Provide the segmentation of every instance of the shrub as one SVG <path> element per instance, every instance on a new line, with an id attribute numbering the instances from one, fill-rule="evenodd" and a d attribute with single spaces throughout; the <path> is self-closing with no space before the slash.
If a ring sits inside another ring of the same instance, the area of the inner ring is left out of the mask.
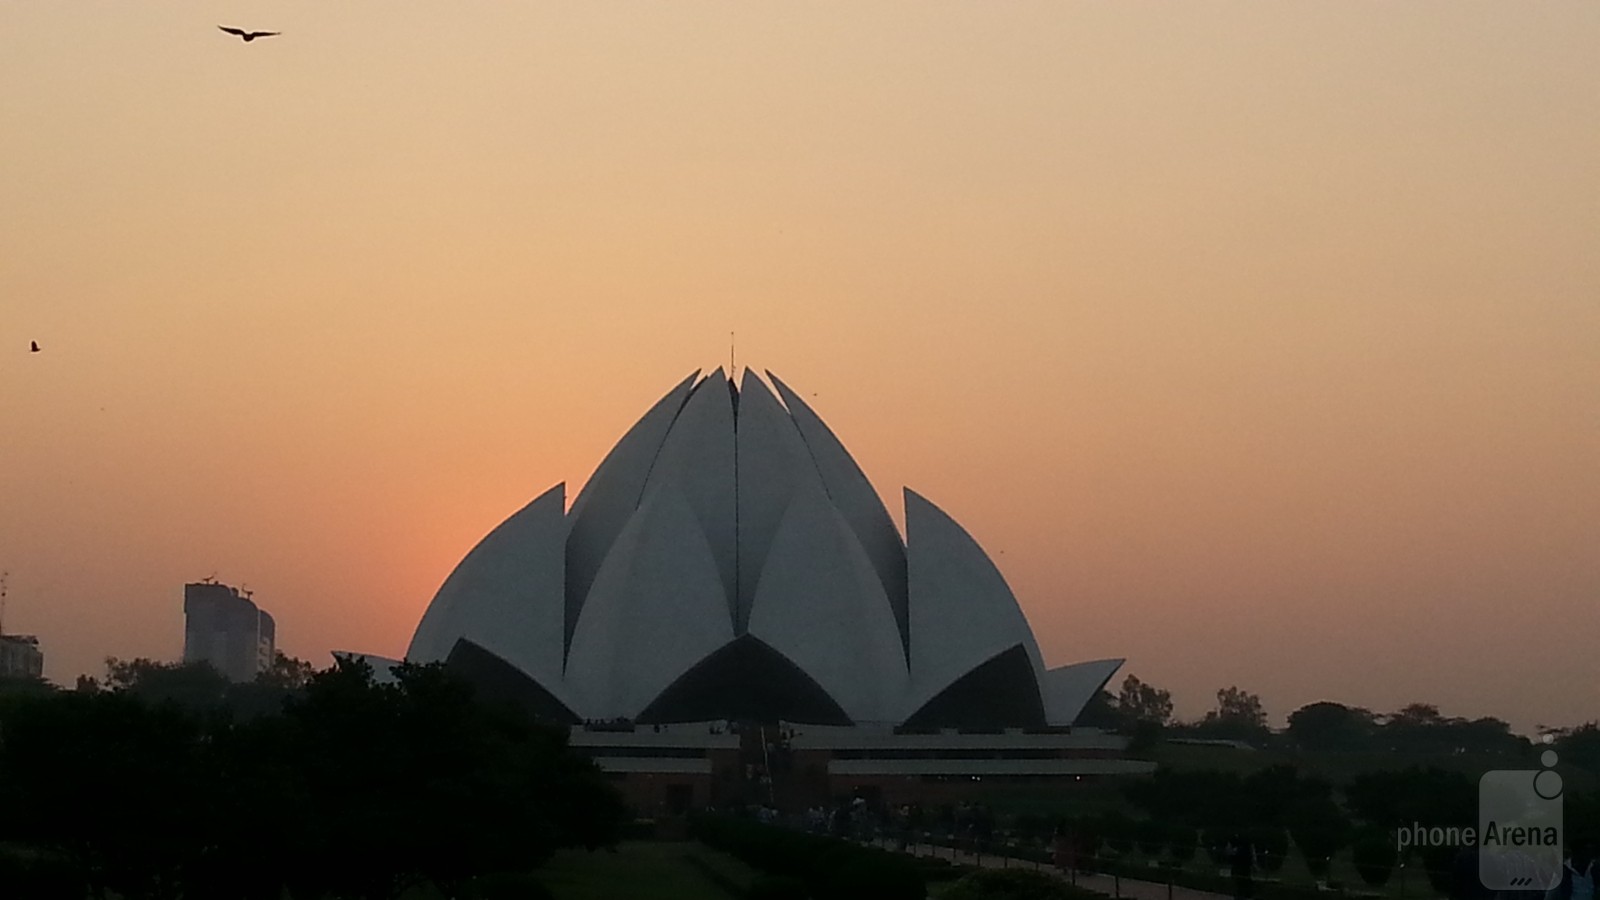
<path id="1" fill-rule="evenodd" d="M 1188 825 L 1173 822 L 1165 827 L 1167 833 L 1166 840 L 1169 852 L 1173 859 L 1180 864 L 1186 863 L 1194 857 L 1196 850 L 1196 834 L 1194 829 Z"/>
<path id="2" fill-rule="evenodd" d="M 1166 848 L 1170 832 L 1161 821 L 1150 819 L 1138 821 L 1134 826 L 1134 832 L 1139 850 L 1148 856 L 1155 857 L 1162 855 Z"/>
<path id="3" fill-rule="evenodd" d="M 1308 870 L 1316 877 L 1324 879 L 1327 875 L 1331 856 L 1348 843 L 1350 823 L 1343 813 L 1332 800 L 1324 797 L 1306 797 L 1289 809 L 1289 832 L 1304 858 Z"/>
<path id="4" fill-rule="evenodd" d="M 1371 829 L 1363 832 L 1352 845 L 1352 862 L 1363 882 L 1377 889 L 1387 883 L 1393 872 L 1399 854 L 1394 842 L 1383 830 Z"/>
<path id="5" fill-rule="evenodd" d="M 1218 866 L 1227 865 L 1229 861 L 1227 848 L 1232 836 L 1230 832 L 1222 828 L 1212 827 L 1204 830 L 1201 835 L 1201 842 L 1211 862 Z"/>
<path id="6" fill-rule="evenodd" d="M 1257 866 L 1265 873 L 1276 873 L 1282 868 L 1288 852 L 1288 837 L 1284 828 L 1273 826 L 1264 826 L 1253 830 L 1248 834 L 1255 850 Z"/>
<path id="7" fill-rule="evenodd" d="M 1125 855 L 1132 850 L 1134 841 L 1134 824 L 1129 818 L 1120 812 L 1113 811 L 1102 815 L 1099 824 L 1099 830 L 1107 846 L 1118 855 Z"/>

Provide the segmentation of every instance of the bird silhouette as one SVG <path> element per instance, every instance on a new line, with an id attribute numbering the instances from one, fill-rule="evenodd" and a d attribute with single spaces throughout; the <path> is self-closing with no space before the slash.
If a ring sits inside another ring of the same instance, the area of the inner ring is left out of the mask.
<path id="1" fill-rule="evenodd" d="M 222 31 L 226 33 L 238 36 L 245 42 L 251 42 L 257 38 L 266 37 L 277 36 L 282 33 L 274 32 L 268 32 L 246 31 L 241 29 L 223 26 L 217 26 Z"/>
<path id="2" fill-rule="evenodd" d="M 30 341 L 30 352 L 36 353 L 41 351 L 41 349 L 36 341 Z"/>

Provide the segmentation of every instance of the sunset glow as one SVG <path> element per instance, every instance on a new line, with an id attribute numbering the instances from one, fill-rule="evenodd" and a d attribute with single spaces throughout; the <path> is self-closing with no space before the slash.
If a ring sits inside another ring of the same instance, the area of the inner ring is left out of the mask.
<path id="1" fill-rule="evenodd" d="M 51 680 L 68 684 L 109 656 L 177 658 L 182 638 L 182 584 L 211 575 L 248 587 L 277 620 L 280 648 L 323 666 L 335 647 L 397 656 L 450 568 L 495 524 L 558 481 L 572 498 L 617 437 L 677 380 L 729 357 L 793 383 L 849 447 L 902 525 L 901 486 L 926 494 L 970 530 L 1010 580 L 1050 664 L 1118 655 L 1195 716 L 1228 684 L 1259 692 L 1275 717 L 1320 698 L 1387 711 L 1416 700 L 1530 729 L 1600 716 L 1600 55 L 1600 5 L 1591 2 L 1266 5 L 861 3 L 114 3 L 12 3 L 0 10 L 0 477 L 0 568 L 10 572 L 4 630 L 39 635 Z M 217 23 L 284 32 L 246 46 Z"/>

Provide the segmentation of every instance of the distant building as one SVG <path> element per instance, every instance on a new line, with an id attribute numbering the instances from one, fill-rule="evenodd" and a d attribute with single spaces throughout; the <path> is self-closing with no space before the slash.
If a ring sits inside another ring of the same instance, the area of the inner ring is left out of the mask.
<path id="1" fill-rule="evenodd" d="M 233 682 L 248 682 L 271 666 L 275 653 L 275 623 L 272 617 L 233 587 L 221 583 L 204 582 L 185 585 L 184 606 L 186 621 L 183 659 L 185 663 L 207 662 Z"/>
<path id="2" fill-rule="evenodd" d="M 0 635 L 0 678 L 33 678 L 38 679 L 43 677 L 43 654 L 39 647 L 38 639 L 30 635 Z"/>
<path id="3" fill-rule="evenodd" d="M 570 726 L 570 746 L 593 759 L 638 815 L 650 817 L 677 815 L 696 808 L 739 806 L 756 803 L 794 811 L 856 798 L 893 807 L 916 803 L 937 805 L 987 801 L 998 791 L 1038 791 L 1069 798 L 1102 778 L 1153 773 L 1156 763 L 1126 758 L 1128 738 L 1090 728 L 1009 729 L 975 734 L 948 729 L 933 733 L 905 733 L 888 726 L 818 726 L 785 722 L 767 724 L 714 721 L 670 724 L 594 723 Z"/>

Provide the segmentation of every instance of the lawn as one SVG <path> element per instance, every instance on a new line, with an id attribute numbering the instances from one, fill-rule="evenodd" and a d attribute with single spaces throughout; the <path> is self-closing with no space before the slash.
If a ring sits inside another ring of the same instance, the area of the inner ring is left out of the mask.
<path id="1" fill-rule="evenodd" d="M 698 844 L 682 842 L 624 842 L 615 854 L 607 852 L 561 851 L 539 870 L 539 877 L 558 900 L 728 900 L 734 896 L 719 887 L 688 859 L 696 856 L 734 883 L 749 884 L 750 870 L 738 861 Z"/>

